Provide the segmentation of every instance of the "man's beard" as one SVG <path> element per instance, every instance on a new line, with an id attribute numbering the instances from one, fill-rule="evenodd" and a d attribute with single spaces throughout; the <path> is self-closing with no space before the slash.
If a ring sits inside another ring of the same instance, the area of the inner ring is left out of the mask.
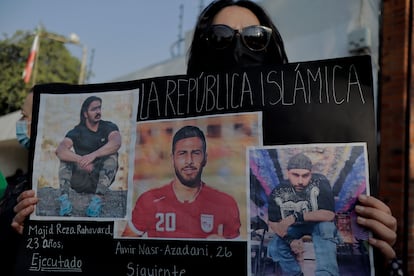
<path id="1" fill-rule="evenodd" d="M 95 117 L 91 118 L 89 118 L 87 119 L 89 124 L 92 125 L 96 125 L 100 123 L 101 119 L 101 115 L 96 115 Z"/>
<path id="2" fill-rule="evenodd" d="M 184 178 L 176 168 L 175 167 L 175 172 L 176 176 L 180 182 L 184 185 L 188 187 L 193 188 L 200 186 L 201 181 L 202 169 L 202 168 L 198 171 L 197 175 L 193 178 L 189 179 Z"/>
<path id="3" fill-rule="evenodd" d="M 302 198 L 306 196 L 308 192 L 307 190 L 307 186 L 301 186 L 301 189 L 295 189 L 294 187 L 294 190 L 297 196 L 301 197 Z"/>

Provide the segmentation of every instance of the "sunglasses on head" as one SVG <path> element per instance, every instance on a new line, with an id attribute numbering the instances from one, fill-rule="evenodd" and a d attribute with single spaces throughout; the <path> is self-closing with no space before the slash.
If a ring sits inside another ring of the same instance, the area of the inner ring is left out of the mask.
<path id="1" fill-rule="evenodd" d="M 240 30 L 236 30 L 226 25 L 220 24 L 210 26 L 207 32 L 207 39 L 211 46 L 217 49 L 224 49 L 230 46 L 234 40 L 235 36 L 238 35 L 241 37 L 241 40 L 246 47 L 252 51 L 260 51 L 265 49 L 269 43 L 271 36 L 272 30 L 271 28 L 259 25 L 255 25 L 246 27 Z"/>

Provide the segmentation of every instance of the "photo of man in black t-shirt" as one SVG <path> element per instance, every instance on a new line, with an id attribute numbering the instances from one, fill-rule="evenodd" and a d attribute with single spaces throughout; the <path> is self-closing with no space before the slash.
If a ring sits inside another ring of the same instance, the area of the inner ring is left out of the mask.
<path id="1" fill-rule="evenodd" d="M 102 207 L 102 197 L 113 182 L 118 169 L 118 151 L 121 146 L 121 136 L 117 125 L 109 121 L 101 120 L 102 99 L 96 96 L 89 96 L 83 103 L 80 112 L 80 123 L 68 132 L 59 144 L 56 150 L 56 154 L 60 161 L 59 174 L 59 182 L 61 193 L 59 198 L 60 204 L 59 216 L 71 216 L 72 204 L 69 198 L 69 192 L 71 188 L 78 193 L 84 193 L 95 194 L 92 198 L 86 210 L 86 215 L 90 217 L 99 217 Z"/>
<path id="2" fill-rule="evenodd" d="M 310 158 L 303 153 L 298 153 L 289 159 L 287 167 L 287 180 L 274 189 L 269 196 L 268 209 L 269 226 L 276 234 L 274 238 L 270 243 L 269 248 L 268 255 L 275 260 L 278 260 L 284 275 L 301 275 L 301 268 L 297 261 L 297 255 L 303 253 L 303 244 L 301 239 L 304 235 L 308 235 L 312 237 L 316 260 L 316 274 L 325 272 L 330 275 L 339 275 L 338 265 L 336 258 L 336 249 L 338 238 L 337 229 L 334 222 L 335 216 L 335 206 L 334 197 L 331 187 L 327 178 L 320 174 L 312 173 L 312 162 Z"/>

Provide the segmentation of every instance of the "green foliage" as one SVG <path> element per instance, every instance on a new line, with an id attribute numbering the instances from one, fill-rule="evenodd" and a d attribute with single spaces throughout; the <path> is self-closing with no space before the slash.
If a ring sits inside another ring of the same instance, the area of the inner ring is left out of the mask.
<path id="1" fill-rule="evenodd" d="M 47 31 L 42 30 L 43 35 L 40 39 L 40 45 L 38 53 L 37 62 L 34 66 L 30 82 L 25 84 L 22 77 L 34 38 L 34 34 L 26 31 L 16 31 L 12 37 L 8 38 L 7 36 L 2 40 L 0 40 L 0 116 L 20 109 L 25 97 L 33 84 L 39 84 L 55 82 L 62 82 L 76 84 L 78 81 L 81 63 L 79 58 L 72 55 L 63 42 L 46 38 Z M 35 77 L 35 82 L 32 81 Z"/>

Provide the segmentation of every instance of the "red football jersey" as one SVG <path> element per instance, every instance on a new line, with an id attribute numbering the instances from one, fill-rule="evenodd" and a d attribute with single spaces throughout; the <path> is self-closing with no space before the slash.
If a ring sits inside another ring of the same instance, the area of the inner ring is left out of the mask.
<path id="1" fill-rule="evenodd" d="M 177 238 L 207 238 L 209 235 L 221 233 L 226 238 L 235 238 L 239 236 L 240 223 L 239 210 L 236 202 L 230 195 L 207 186 L 203 183 L 199 192 L 192 202 L 181 202 L 177 199 L 173 189 L 173 182 L 162 187 L 150 190 L 142 194 L 138 199 L 132 214 L 132 223 L 137 230 L 147 233 L 148 237 Z"/>

